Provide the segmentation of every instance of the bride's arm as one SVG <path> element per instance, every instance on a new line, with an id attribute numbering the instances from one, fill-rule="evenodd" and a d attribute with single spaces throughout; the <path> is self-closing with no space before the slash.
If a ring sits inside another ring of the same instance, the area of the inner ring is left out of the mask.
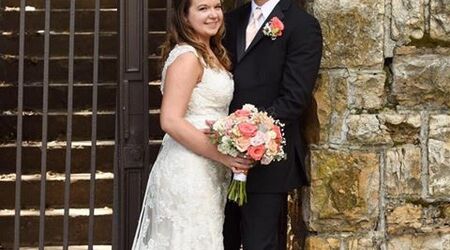
<path id="1" fill-rule="evenodd" d="M 211 143 L 206 135 L 200 131 L 184 118 L 193 90 L 203 74 L 203 69 L 197 57 L 191 53 L 184 53 L 178 57 L 168 68 L 166 73 L 164 85 L 164 93 L 162 101 L 160 121 L 162 129 L 174 139 L 192 152 L 221 163 L 235 171 L 238 169 L 247 169 L 251 162 L 245 159 L 239 158 L 235 158 L 222 154 L 217 150 L 216 146 Z"/>

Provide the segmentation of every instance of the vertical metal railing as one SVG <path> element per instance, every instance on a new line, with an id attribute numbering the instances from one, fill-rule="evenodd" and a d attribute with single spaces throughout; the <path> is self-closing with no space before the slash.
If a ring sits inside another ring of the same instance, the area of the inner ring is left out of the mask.
<path id="1" fill-rule="evenodd" d="M 95 188 L 96 166 L 96 151 L 97 129 L 97 115 L 98 93 L 98 72 L 99 50 L 99 43 L 100 9 L 100 0 L 95 0 L 95 10 L 94 33 L 94 46 L 93 50 L 94 55 L 93 62 L 92 105 L 91 145 L 90 174 L 89 211 L 89 221 L 88 244 L 88 249 L 91 250 L 93 249 L 94 234 L 94 222 L 95 200 Z"/>
<path id="2" fill-rule="evenodd" d="M 11 32 L 16 38 L 18 32 L 17 71 L 17 91 L 16 142 L 14 212 L 14 236 L 6 243 L 7 248 L 17 250 L 23 247 L 46 249 L 50 243 L 62 245 L 63 249 L 69 249 L 69 244 L 87 245 L 87 249 L 94 249 L 95 240 L 95 226 L 98 214 L 96 210 L 96 185 L 97 169 L 97 162 L 103 159 L 97 155 L 99 140 L 97 136 L 104 136 L 103 131 L 98 132 L 99 109 L 102 105 L 102 76 L 101 65 L 103 58 L 100 51 L 101 29 L 100 21 L 103 10 L 106 14 L 114 6 L 110 3 L 102 10 L 100 0 L 93 0 L 94 8 L 93 38 L 92 71 L 87 78 L 92 77 L 92 110 L 90 138 L 90 159 L 89 170 L 83 169 L 83 174 L 89 172 L 89 209 L 84 209 L 86 205 L 79 209 L 84 214 L 88 210 L 87 239 L 69 230 L 75 230 L 72 219 L 74 215 L 71 205 L 78 204 L 77 195 L 71 195 L 71 180 L 78 180 L 78 165 L 73 163 L 78 152 L 72 152 L 72 145 L 76 146 L 79 134 L 76 127 L 77 121 L 77 95 L 86 87 L 81 84 L 87 81 L 85 75 L 77 79 L 78 60 L 85 60 L 86 56 L 78 54 L 75 44 L 79 36 L 91 34 L 91 30 L 85 31 L 84 22 L 77 22 L 81 9 L 76 9 L 76 0 L 66 1 L 69 6 L 69 30 L 58 23 L 68 7 L 55 7 L 55 1 L 47 0 L 32 3 L 26 0 L 21 0 L 7 11 L 18 12 L 17 28 Z M 52 140 L 57 140 L 52 129 L 60 125 L 53 126 L 52 121 L 54 116 L 61 116 L 62 112 L 52 112 L 53 103 L 59 109 L 60 102 L 55 102 L 52 95 L 66 81 L 66 75 L 61 77 L 51 68 L 54 63 L 67 59 L 67 100 L 66 121 L 66 140 L 63 171 L 58 166 L 57 175 L 64 171 L 63 206 L 57 202 L 53 203 L 51 178 L 47 171 L 55 171 L 52 152 Z M 41 116 L 42 120 L 38 123 L 41 134 L 27 131 L 28 114 Z M 43 34 L 43 54 L 35 55 L 42 47 L 36 49 L 34 45 L 28 48 L 36 34 Z M 29 200 L 27 189 L 30 183 L 39 185 L 39 196 Z M 28 90 L 37 88 L 42 91 L 36 99 L 26 101 Z M 37 154 L 26 154 L 29 145 L 34 148 L 35 143 L 28 143 L 28 141 L 37 143 L 41 150 Z M 56 236 L 52 233 L 56 224 L 53 218 L 62 219 L 61 229 Z M 40 157 L 40 161 L 33 162 L 38 167 L 29 169 L 27 163 L 30 155 L 36 159 Z M 36 28 L 33 22 L 36 13 L 43 19 L 43 25 Z M 54 42 L 66 38 L 68 34 L 68 45 Z M 61 49 L 68 50 L 68 55 L 63 57 L 58 54 Z M 39 173 L 40 179 L 30 180 L 29 176 Z M 117 190 L 116 175 L 114 175 L 114 189 Z M 147 20 L 139 17 L 144 27 Z M 78 28 L 83 27 L 79 33 L 75 31 L 75 24 Z M 35 68 L 39 68 L 43 64 L 36 77 Z M 41 98 L 42 103 L 35 104 L 35 100 Z M 114 158 L 119 154 L 115 147 Z M 92 11 L 91 7 L 81 11 Z M 47 220 L 49 215 L 53 217 L 51 221 Z M 118 167 L 115 162 L 114 173 Z M 120 134 L 116 128 L 116 137 Z M 118 199 L 114 191 L 114 200 Z M 82 68 L 81 73 L 88 71 Z M 56 209 L 48 209 L 49 203 L 52 208 Z M 101 233 L 103 242 L 105 236 Z M 79 5 L 88 6 L 84 3 Z M 28 64 L 31 60 L 33 65 Z M 85 135 L 83 130 L 83 140 Z"/>
<path id="3" fill-rule="evenodd" d="M 170 30 L 169 29 L 169 28 L 171 21 L 172 10 L 173 10 L 172 0 L 167 0 L 166 3 L 166 31 Z"/>
<path id="4" fill-rule="evenodd" d="M 73 91 L 74 73 L 73 75 L 74 67 L 74 44 L 75 22 L 75 0 L 70 0 L 70 13 L 69 36 L 69 45 L 68 80 L 67 122 L 66 139 L 66 149 L 65 172 L 65 178 L 64 201 L 64 219 L 63 248 L 64 250 L 68 250 L 69 238 L 69 227 L 70 195 L 71 161 L 72 135 L 72 127 L 73 105 Z"/>
<path id="5" fill-rule="evenodd" d="M 49 64 L 50 24 L 50 15 L 51 1 L 47 0 L 45 6 L 45 19 L 44 42 L 44 61 L 43 84 L 43 96 L 42 119 L 42 131 L 41 154 L 41 170 L 40 201 L 39 238 L 39 248 L 42 249 L 44 248 L 45 240 L 45 220 L 46 198 L 46 183 L 47 161 L 48 120 L 48 98 L 49 76 Z"/>
<path id="6" fill-rule="evenodd" d="M 14 234 L 15 232 L 14 241 L 14 248 L 15 250 L 19 249 L 20 245 L 20 232 L 21 190 L 22 168 L 22 147 L 23 113 L 23 100 L 24 78 L 24 47 L 25 35 L 25 0 L 21 0 L 20 5 L 20 23 L 19 54 L 18 77 L 18 94 L 17 117 L 17 126 L 16 149 L 16 176 L 15 199 L 15 219 Z"/>
<path id="7" fill-rule="evenodd" d="M 119 137 L 119 121 L 120 105 L 117 105 L 116 109 L 115 122 L 115 136 L 114 155 L 113 170 L 114 174 L 113 185 L 113 206 L 112 231 L 111 229 L 112 237 L 112 250 L 120 250 L 121 239 L 120 238 L 121 232 L 119 227 L 121 218 L 120 205 L 120 184 L 119 177 L 120 173 L 119 168 L 119 146 L 117 142 Z M 116 103 L 120 103 L 120 95 L 116 95 Z"/>

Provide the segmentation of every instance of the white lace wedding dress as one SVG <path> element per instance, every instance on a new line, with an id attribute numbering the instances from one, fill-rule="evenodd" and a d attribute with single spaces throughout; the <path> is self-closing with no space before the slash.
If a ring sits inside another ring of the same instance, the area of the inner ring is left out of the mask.
<path id="1" fill-rule="evenodd" d="M 212 161 L 191 152 L 166 134 L 163 139 L 162 147 L 149 177 L 141 214 L 132 249 L 173 250 L 218 250 L 223 249 L 223 240 L 222 231 L 227 190 L 231 175 L 228 169 Z M 194 89 L 190 100 L 185 118 L 197 128 L 206 128 L 205 120 L 215 120 L 228 114 L 228 107 L 231 100 L 234 88 L 233 81 L 230 74 L 225 71 L 204 67 L 202 79 Z M 161 92 L 163 91 L 165 76 L 167 68 L 180 55 L 184 53 L 192 53 L 199 57 L 195 49 L 189 45 L 177 45 L 170 53 L 165 63 L 162 74 Z"/>

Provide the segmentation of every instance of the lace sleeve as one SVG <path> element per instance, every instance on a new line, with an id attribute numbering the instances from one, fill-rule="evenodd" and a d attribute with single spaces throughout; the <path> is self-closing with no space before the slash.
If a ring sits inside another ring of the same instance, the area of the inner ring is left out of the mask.
<path id="1" fill-rule="evenodd" d="M 164 93 L 164 86 L 166 75 L 167 68 L 175 61 L 177 57 L 183 54 L 188 52 L 192 52 L 194 55 L 200 59 L 200 57 L 197 52 L 195 48 L 190 45 L 184 44 L 182 45 L 176 45 L 171 51 L 164 65 L 161 76 L 161 85 L 160 87 L 161 93 Z M 201 60 L 202 64 L 203 66 L 203 60 Z"/>

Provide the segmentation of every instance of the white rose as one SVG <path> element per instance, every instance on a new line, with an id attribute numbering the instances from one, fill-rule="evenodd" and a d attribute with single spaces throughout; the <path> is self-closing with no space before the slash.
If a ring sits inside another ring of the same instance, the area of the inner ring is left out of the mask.
<path id="1" fill-rule="evenodd" d="M 250 144 L 253 146 L 258 146 L 264 144 L 266 141 L 266 134 L 260 131 L 257 131 L 256 135 L 250 139 Z"/>

